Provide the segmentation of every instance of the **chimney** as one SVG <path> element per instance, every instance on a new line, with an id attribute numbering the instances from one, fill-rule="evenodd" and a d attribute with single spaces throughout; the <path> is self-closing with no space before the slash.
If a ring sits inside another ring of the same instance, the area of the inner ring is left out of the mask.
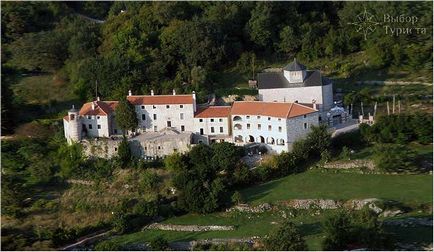
<path id="1" fill-rule="evenodd" d="M 72 109 L 75 109 L 75 105 L 72 105 Z"/>
<path id="2" fill-rule="evenodd" d="M 155 91 L 151 90 L 151 96 L 154 96 L 154 92 Z"/>
<path id="3" fill-rule="evenodd" d="M 193 107 L 195 113 L 196 111 L 196 95 L 194 90 L 192 93 L 193 103 Z"/>
<path id="4" fill-rule="evenodd" d="M 173 89 L 173 95 L 176 95 L 176 91 L 177 90 Z"/>
<path id="5" fill-rule="evenodd" d="M 132 91 L 130 89 L 128 92 L 128 96 L 132 96 Z"/>
<path id="6" fill-rule="evenodd" d="M 95 102 L 92 102 L 92 110 L 95 110 Z"/>
<path id="7" fill-rule="evenodd" d="M 100 101 L 100 97 L 98 95 L 97 100 L 98 101 Z"/>

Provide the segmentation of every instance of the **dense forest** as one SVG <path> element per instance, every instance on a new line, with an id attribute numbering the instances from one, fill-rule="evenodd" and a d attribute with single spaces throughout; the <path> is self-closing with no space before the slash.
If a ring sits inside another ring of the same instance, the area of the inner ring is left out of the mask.
<path id="1" fill-rule="evenodd" d="M 256 60 L 288 60 L 296 57 L 304 61 L 348 55 L 365 50 L 369 58 L 367 68 L 376 69 L 398 66 L 403 69 L 412 70 L 431 68 L 432 56 L 432 5 L 428 2 L 370 2 L 365 3 L 343 2 L 71 2 L 4 2 L 2 6 L 2 65 L 19 71 L 55 73 L 68 80 L 81 99 L 89 99 L 95 95 L 95 85 L 98 81 L 98 92 L 106 99 L 118 99 L 130 89 L 137 93 L 148 93 L 151 88 L 158 93 L 167 93 L 174 88 L 181 92 L 202 91 L 212 91 L 218 87 L 219 72 L 230 66 L 237 66 L 240 71 L 248 71 Z M 363 33 L 358 33 L 352 23 L 365 8 L 376 17 L 377 21 L 383 22 L 383 15 L 410 17 L 417 17 L 417 23 L 396 23 L 388 26 L 426 28 L 426 34 L 405 34 L 398 37 L 387 33 L 381 24 L 365 41 Z"/>

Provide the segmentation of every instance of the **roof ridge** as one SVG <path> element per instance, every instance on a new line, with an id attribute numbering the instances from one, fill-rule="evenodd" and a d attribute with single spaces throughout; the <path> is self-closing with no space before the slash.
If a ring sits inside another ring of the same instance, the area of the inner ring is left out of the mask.
<path id="1" fill-rule="evenodd" d="M 297 103 L 299 107 L 300 106 L 304 107 L 310 109 L 311 109 L 315 111 L 318 111 L 316 109 L 309 107 L 303 104 Z"/>
<path id="2" fill-rule="evenodd" d="M 288 112 L 286 116 L 286 118 L 288 118 L 292 109 L 294 103 L 290 103 L 290 106 Z"/>

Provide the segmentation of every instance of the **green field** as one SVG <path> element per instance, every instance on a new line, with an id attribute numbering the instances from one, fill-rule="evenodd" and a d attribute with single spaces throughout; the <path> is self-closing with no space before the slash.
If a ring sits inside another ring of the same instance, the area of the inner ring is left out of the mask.
<path id="1" fill-rule="evenodd" d="M 413 204 L 427 203 L 432 202 L 432 175 L 389 175 L 367 174 L 343 173 L 331 173 L 312 170 L 307 172 L 286 177 L 242 190 L 241 192 L 248 202 L 254 203 L 271 202 L 293 199 L 307 199 L 318 198 L 347 200 L 345 199 L 378 198 L 392 200 Z"/>
<path id="2" fill-rule="evenodd" d="M 396 200 L 410 204 L 432 203 L 432 175 L 368 175 L 349 173 L 341 173 L 321 172 L 317 170 L 311 170 L 302 174 L 292 175 L 267 183 L 250 187 L 241 191 L 248 203 L 274 202 L 291 199 L 312 198 L 343 199 L 370 198 L 376 198 Z M 279 210 L 260 214 L 238 213 L 228 213 L 224 212 L 208 214 L 190 214 L 167 219 L 162 223 L 185 225 L 234 225 L 236 229 L 231 231 L 185 232 L 150 230 L 114 237 L 114 241 L 122 245 L 148 241 L 158 236 L 163 236 L 169 241 L 184 241 L 214 238 L 239 238 L 266 235 L 283 219 Z M 321 230 L 321 222 L 332 210 L 328 210 L 319 215 L 312 215 L 312 211 L 300 211 L 291 220 L 298 225 L 306 239 L 310 250 L 321 250 L 322 235 Z M 429 242 L 432 236 L 432 228 L 422 227 L 415 228 L 388 228 L 388 231 L 394 234 L 398 241 L 408 241 L 405 234 L 410 233 L 412 237 L 420 236 L 413 241 Z"/>

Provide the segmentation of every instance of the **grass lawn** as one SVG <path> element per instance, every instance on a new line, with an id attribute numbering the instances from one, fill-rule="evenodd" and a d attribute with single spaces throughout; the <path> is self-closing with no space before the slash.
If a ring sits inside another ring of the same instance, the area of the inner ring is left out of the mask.
<path id="1" fill-rule="evenodd" d="M 416 204 L 432 202 L 432 175 L 386 175 L 320 172 L 313 170 L 310 171 L 303 173 L 286 177 L 242 190 L 241 192 L 246 200 L 251 203 L 274 202 L 282 200 L 297 199 L 321 198 L 328 199 L 338 199 L 377 198 L 395 200 L 405 203 Z"/>

